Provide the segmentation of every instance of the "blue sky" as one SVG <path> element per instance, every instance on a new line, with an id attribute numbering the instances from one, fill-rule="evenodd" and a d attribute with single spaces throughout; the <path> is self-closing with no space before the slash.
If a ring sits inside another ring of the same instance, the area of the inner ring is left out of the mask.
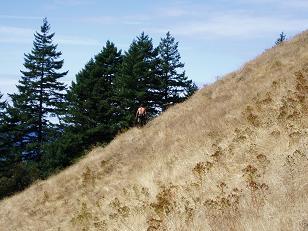
<path id="1" fill-rule="evenodd" d="M 133 39 L 143 31 L 152 38 L 155 46 L 169 30 L 179 43 L 179 49 L 188 77 L 193 80 L 200 86 L 215 81 L 216 77 L 237 69 L 243 64 L 272 46 L 281 32 L 285 32 L 289 38 L 302 31 L 308 29 L 308 0 L 190 0 L 167 0 L 146 1 L 136 0 L 126 1 L 115 0 L 111 1 L 97 0 L 29 0 L 25 1 L 12 0 L 0 2 L 0 93 L 10 93 L 16 91 L 16 85 L 23 67 L 24 53 L 29 53 L 32 48 L 33 32 L 39 31 L 43 17 L 47 17 L 51 27 L 51 31 L 56 33 L 53 42 L 58 44 L 58 50 L 62 51 L 65 62 L 63 70 L 69 70 L 69 74 L 62 80 L 69 84 L 74 80 L 76 73 L 82 69 L 87 61 L 101 50 L 107 40 L 113 41 L 119 49 L 127 50 Z"/>

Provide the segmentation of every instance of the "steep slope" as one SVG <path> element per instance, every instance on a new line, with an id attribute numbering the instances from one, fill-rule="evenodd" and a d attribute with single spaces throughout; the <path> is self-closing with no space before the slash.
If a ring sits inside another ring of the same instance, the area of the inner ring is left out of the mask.
<path id="1" fill-rule="evenodd" d="M 105 148 L 96 148 L 78 163 L 46 181 L 38 182 L 23 192 L 0 202 L 0 230 L 7 230 L 308 230 L 308 32 L 306 31 L 290 41 L 271 49 L 245 65 L 239 70 L 229 74 L 215 83 L 202 89 L 189 100 L 173 107 L 142 129 L 132 129 L 120 135 Z"/>

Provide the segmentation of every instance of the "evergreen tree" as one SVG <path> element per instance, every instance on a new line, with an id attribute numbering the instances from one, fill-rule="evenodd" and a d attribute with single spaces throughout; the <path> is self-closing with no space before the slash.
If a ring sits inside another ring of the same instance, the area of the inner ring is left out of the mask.
<path id="1" fill-rule="evenodd" d="M 12 139 L 11 132 L 8 128 L 6 121 L 7 121 L 7 106 L 8 106 L 6 102 L 2 100 L 3 95 L 0 92 L 0 198 L 3 198 L 5 196 L 10 195 L 11 191 L 14 191 L 13 188 L 14 183 L 9 179 L 12 178 L 12 170 L 11 170 L 14 166 L 14 158 L 12 158 L 11 150 L 13 149 L 13 144 L 11 141 Z"/>
<path id="2" fill-rule="evenodd" d="M 197 85 L 191 80 L 187 80 L 190 81 L 187 83 L 189 83 L 186 89 L 186 98 L 191 96 L 199 89 Z"/>
<path id="3" fill-rule="evenodd" d="M 16 138 L 18 137 L 18 131 L 15 127 L 14 121 L 13 121 L 12 117 L 9 117 L 9 113 L 11 108 L 7 103 L 7 102 L 1 100 L 3 96 L 0 92 L 0 176 L 2 176 L 4 172 L 8 171 L 11 167 L 11 162 L 16 160 L 14 152 L 15 150 L 19 145 Z"/>
<path id="4" fill-rule="evenodd" d="M 22 76 L 17 87 L 19 92 L 11 95 L 13 106 L 10 111 L 12 119 L 19 120 L 18 125 L 18 130 L 23 132 L 23 134 L 18 142 L 25 148 L 22 151 L 25 159 L 33 159 L 40 158 L 42 152 L 43 144 L 51 140 L 50 134 L 54 133 L 59 121 L 53 122 L 49 119 L 56 116 L 61 122 L 61 116 L 64 112 L 64 93 L 66 86 L 58 79 L 67 75 L 67 72 L 59 72 L 63 65 L 63 60 L 60 60 L 61 52 L 57 51 L 57 45 L 54 45 L 52 41 L 55 33 L 49 33 L 50 27 L 45 17 L 40 32 L 34 34 L 35 39 L 33 43 L 33 48 L 30 53 L 25 54 L 25 61 L 24 66 L 26 70 L 21 72 Z"/>
<path id="5" fill-rule="evenodd" d="M 1 164 L 1 160 L 4 160 L 4 154 L 6 150 L 7 146 L 7 140 L 6 136 L 7 132 L 4 125 L 6 114 L 6 106 L 7 108 L 6 102 L 2 100 L 3 95 L 0 92 L 0 170 L 2 166 L 3 167 Z"/>
<path id="6" fill-rule="evenodd" d="M 71 86 L 67 93 L 67 114 L 64 120 L 71 127 L 75 127 L 80 128 L 84 127 L 88 128 L 93 127 L 90 125 L 96 122 L 89 118 L 89 116 L 93 116 L 84 107 L 88 100 L 88 96 L 91 94 L 91 90 L 87 88 L 89 77 L 93 71 L 95 67 L 95 61 L 91 58 L 89 62 L 85 66 L 76 76 L 76 83 L 72 82 Z"/>
<path id="7" fill-rule="evenodd" d="M 0 91 L 0 124 L 3 124 L 3 121 L 6 109 L 6 102 L 2 100 L 3 94 L 2 95 Z"/>
<path id="8" fill-rule="evenodd" d="M 22 161 L 21 150 L 20 136 L 22 132 L 18 130 L 19 126 L 19 121 L 17 121 L 15 116 L 10 116 L 11 111 L 12 107 L 5 102 L 1 100 L 3 94 L 0 94 L 0 199 L 6 196 L 12 195 L 14 192 L 19 191 L 23 189 L 32 182 L 38 177 L 38 171 L 34 164 Z"/>
<path id="9" fill-rule="evenodd" d="M 121 102 L 121 110 L 122 108 L 121 117 L 122 125 L 125 127 L 131 126 L 134 121 L 134 116 L 137 109 L 140 105 L 142 103 L 146 105 L 149 116 L 155 116 L 158 112 L 157 108 L 158 92 L 158 80 L 156 67 L 158 63 L 157 54 L 157 49 L 153 47 L 152 41 L 149 37 L 143 33 L 133 41 L 124 57 L 120 73 L 117 79 L 118 96 Z"/>
<path id="10" fill-rule="evenodd" d="M 83 70 L 76 75 L 76 83 L 73 82 L 68 94 L 69 107 L 67 122 L 71 123 L 75 127 L 79 127 L 83 130 L 93 128 L 100 126 L 112 126 L 115 122 L 117 117 L 116 115 L 114 93 L 115 76 L 116 76 L 120 65 L 122 61 L 121 51 L 118 51 L 114 44 L 108 40 L 105 46 L 101 52 L 88 62 Z M 117 128 L 109 128 L 113 130 Z"/>
<path id="11" fill-rule="evenodd" d="M 107 41 L 105 46 L 100 53 L 90 60 L 80 72 L 76 76 L 76 82 L 73 82 L 67 94 L 67 113 L 65 120 L 67 126 L 62 136 L 55 142 L 46 146 L 46 152 L 43 157 L 42 163 L 42 167 L 45 171 L 43 176 L 47 176 L 57 169 L 60 169 L 69 165 L 76 158 L 83 154 L 84 150 L 97 143 L 105 143 L 110 141 L 115 135 L 119 128 L 117 123 L 118 119 L 117 104 L 115 98 L 114 82 L 120 65 L 122 61 L 122 57 L 121 53 L 112 42 Z"/>
<path id="12" fill-rule="evenodd" d="M 163 111 L 170 105 L 176 103 L 181 102 L 197 90 L 197 86 L 190 80 L 189 81 L 186 75 L 184 70 L 183 72 L 184 64 L 180 60 L 181 56 L 178 50 L 178 42 L 175 42 L 175 39 L 171 36 L 170 32 L 167 32 L 166 37 L 161 39 L 161 41 L 158 47 L 160 63 L 159 62 L 160 87 L 160 106 Z"/>
<path id="13" fill-rule="evenodd" d="M 283 31 L 279 36 L 280 37 L 276 40 L 275 45 L 277 46 L 284 42 L 286 40 L 286 36 Z"/>

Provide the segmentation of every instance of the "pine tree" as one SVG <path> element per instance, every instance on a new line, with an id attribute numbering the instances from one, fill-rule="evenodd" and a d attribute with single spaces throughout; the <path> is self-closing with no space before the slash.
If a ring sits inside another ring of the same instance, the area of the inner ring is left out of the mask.
<path id="1" fill-rule="evenodd" d="M 6 106 L 7 108 L 6 102 L 2 100 L 3 94 L 0 93 L 0 170 L 1 168 L 1 160 L 5 159 L 3 158 L 4 154 L 7 147 L 6 142 L 7 144 L 7 140 L 8 141 L 6 137 L 7 132 L 5 129 L 4 122 L 5 124 L 6 110 Z"/>
<path id="2" fill-rule="evenodd" d="M 137 109 L 140 105 L 142 103 L 146 105 L 149 116 L 154 116 L 158 114 L 157 107 L 157 91 L 158 84 L 157 71 L 156 67 L 158 63 L 157 54 L 157 49 L 153 47 L 152 41 L 149 37 L 143 33 L 133 41 L 124 57 L 120 73 L 117 79 L 118 96 L 121 102 L 121 110 L 122 108 L 121 119 L 125 128 L 132 125 L 134 121 L 134 116 Z"/>
<path id="3" fill-rule="evenodd" d="M 284 42 L 286 40 L 286 36 L 283 31 L 279 36 L 280 37 L 276 40 L 275 45 L 277 46 Z"/>
<path id="4" fill-rule="evenodd" d="M 2 100 L 3 95 L 0 92 L 0 172 L 5 171 L 9 169 L 11 167 L 9 163 L 14 159 L 15 159 L 14 155 L 14 151 L 19 145 L 16 138 L 18 137 L 17 133 L 19 133 L 17 129 L 15 129 L 15 125 L 13 120 L 12 117 L 9 117 L 9 113 L 11 109 L 11 108 L 7 103 L 7 102 Z"/>
<path id="5" fill-rule="evenodd" d="M 71 86 L 67 93 L 67 114 L 65 118 L 65 122 L 72 127 L 80 127 L 80 128 L 84 127 L 88 128 L 93 127 L 90 125 L 96 122 L 89 118 L 89 116 L 93 116 L 84 107 L 88 100 L 91 90 L 87 89 L 89 77 L 93 71 L 95 67 L 95 61 L 91 58 L 89 62 L 85 66 L 76 76 L 76 83 L 72 82 Z"/>
<path id="6" fill-rule="evenodd" d="M 68 94 L 69 108 L 67 122 L 71 123 L 75 127 L 80 127 L 83 131 L 87 129 L 94 128 L 100 126 L 108 127 L 112 130 L 116 129 L 111 127 L 115 122 L 117 117 L 116 114 L 116 109 L 114 95 L 115 90 L 114 89 L 115 76 L 116 76 L 122 60 L 121 50 L 119 52 L 113 42 L 107 41 L 105 46 L 100 53 L 96 55 L 94 59 L 92 59 L 88 62 L 83 70 L 76 75 L 76 83 L 73 82 Z"/>
<path id="7" fill-rule="evenodd" d="M 191 80 L 188 80 L 188 85 L 186 89 L 186 94 L 185 96 L 186 98 L 191 96 L 199 89 L 197 85 Z"/>
<path id="8" fill-rule="evenodd" d="M 54 33 L 49 33 L 50 26 L 45 18 L 41 27 L 40 32 L 35 32 L 34 37 L 33 48 L 30 53 L 25 54 L 25 59 L 24 66 L 26 70 L 21 72 L 22 76 L 17 87 L 19 92 L 11 95 L 13 106 L 11 109 L 11 117 L 19 121 L 19 127 L 17 130 L 23 131 L 23 135 L 20 139 L 19 143 L 23 144 L 24 150 L 22 150 L 25 159 L 33 159 L 40 158 L 42 152 L 43 144 L 51 140 L 50 134 L 55 132 L 58 122 L 61 121 L 61 116 L 64 112 L 64 93 L 66 86 L 58 80 L 67 74 L 67 72 L 59 72 L 63 65 L 64 60 L 60 60 L 61 52 L 57 51 L 57 45 L 53 44 Z M 59 121 L 52 122 L 50 117 L 56 117 Z"/>
<path id="9" fill-rule="evenodd" d="M 8 106 L 6 102 L 2 100 L 3 95 L 0 92 L 0 198 L 3 198 L 5 196 L 10 195 L 11 191 L 15 191 L 12 188 L 14 184 L 10 179 L 12 178 L 12 170 L 10 170 L 14 168 L 14 159 L 11 151 L 12 151 L 13 147 L 12 138 L 12 134 L 8 126 L 7 125 L 7 106 Z"/>
<path id="10" fill-rule="evenodd" d="M 24 124 L 21 120 L 23 117 L 22 113 L 20 113 L 19 109 L 15 108 L 7 103 L 6 101 L 1 101 L 0 104 L 0 159 L 2 164 L 0 167 L 3 171 L 5 171 L 11 168 L 10 163 L 16 162 L 20 162 L 23 160 L 22 156 L 26 149 L 25 142 L 22 141 L 25 136 L 26 138 L 27 130 Z M 2 98 L 2 94 L 0 98 Z"/>
<path id="11" fill-rule="evenodd" d="M 6 196 L 12 195 L 14 193 L 23 189 L 31 183 L 38 178 L 38 171 L 34 164 L 29 162 L 22 161 L 22 152 L 20 139 L 22 132 L 17 129 L 20 128 L 19 123 L 16 119 L 17 117 L 9 115 L 12 113 L 12 107 L 5 102 L 1 100 L 3 94 L 0 94 L 0 199 Z"/>
<path id="12" fill-rule="evenodd" d="M 2 95 L 0 91 L 0 124 L 3 124 L 3 121 L 6 108 L 6 102 L 2 100 L 3 94 Z"/>
<path id="13" fill-rule="evenodd" d="M 196 91 L 197 87 L 192 81 L 188 79 L 183 69 L 185 65 L 180 61 L 181 57 L 178 48 L 178 42 L 175 42 L 175 38 L 171 36 L 170 32 L 167 32 L 166 37 L 161 39 L 161 41 L 158 47 L 159 49 L 159 56 L 160 62 L 159 67 L 160 83 L 161 81 L 160 90 L 160 106 L 163 111 L 169 106 L 175 103 L 181 102 Z"/>
<path id="14" fill-rule="evenodd" d="M 42 163 L 43 175 L 47 176 L 57 169 L 63 168 L 69 165 L 76 158 L 82 155 L 84 150 L 95 144 L 109 142 L 115 135 L 119 128 L 117 122 L 118 118 L 117 114 L 117 104 L 115 98 L 114 82 L 120 65 L 122 61 L 122 57 L 121 53 L 112 42 L 107 41 L 105 46 L 100 53 L 90 60 L 80 72 L 76 76 L 76 82 L 73 82 L 67 94 L 67 114 L 65 118 L 66 127 L 61 137 L 56 141 L 46 146 L 46 152 L 43 156 Z"/>

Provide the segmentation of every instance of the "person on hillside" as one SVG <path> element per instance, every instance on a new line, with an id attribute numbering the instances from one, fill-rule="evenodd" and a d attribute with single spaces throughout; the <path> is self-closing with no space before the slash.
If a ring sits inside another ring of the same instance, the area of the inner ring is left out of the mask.
<path id="1" fill-rule="evenodd" d="M 147 114 L 145 106 L 142 103 L 139 108 L 137 110 L 136 114 L 135 119 L 137 123 L 137 126 L 140 127 L 144 125 L 145 125 L 146 120 L 146 116 Z"/>

